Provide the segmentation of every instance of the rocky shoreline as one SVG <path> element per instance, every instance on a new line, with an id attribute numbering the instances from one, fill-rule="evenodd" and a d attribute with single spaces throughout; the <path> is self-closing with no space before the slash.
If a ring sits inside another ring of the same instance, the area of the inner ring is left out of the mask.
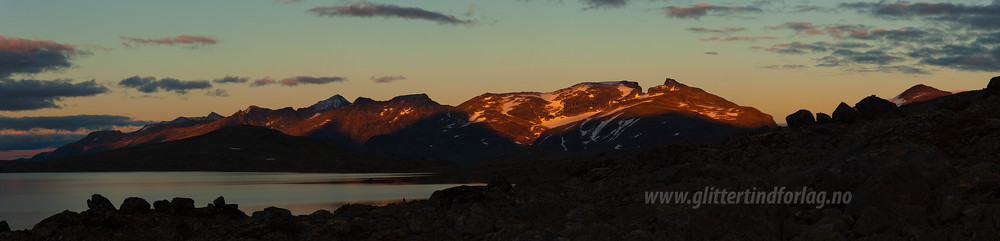
<path id="1" fill-rule="evenodd" d="M 797 113 L 795 127 L 771 129 L 733 136 L 721 141 L 664 145 L 598 153 L 587 157 L 569 156 L 508 165 L 485 174 L 494 177 L 486 187 L 461 186 L 435 192 L 429 199 L 377 206 L 349 204 L 331 212 L 321 210 L 309 215 L 292 216 L 289 211 L 274 207 L 247 215 L 220 199 L 205 208 L 195 208 L 191 200 L 156 201 L 149 207 L 139 199 L 128 199 L 118 210 L 97 195 L 91 199 L 88 212 L 65 212 L 46 219 L 30 230 L 0 232 L 0 240 L 1000 240 L 1000 143 L 1000 77 L 992 79 L 987 90 L 971 91 L 895 108 L 868 97 L 854 106 L 856 113 L 842 108 L 821 123 Z M 852 202 L 818 208 L 814 205 L 705 205 L 696 209 L 684 204 L 646 204 L 646 191 L 697 191 L 707 187 L 732 189 L 785 187 L 792 190 L 852 191 Z"/>

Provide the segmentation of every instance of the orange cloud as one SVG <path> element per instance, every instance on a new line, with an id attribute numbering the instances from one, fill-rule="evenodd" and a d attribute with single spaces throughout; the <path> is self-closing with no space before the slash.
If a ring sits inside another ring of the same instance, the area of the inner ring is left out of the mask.
<path id="1" fill-rule="evenodd" d="M 36 49 L 43 49 L 63 53 L 75 53 L 76 51 L 73 45 L 57 43 L 50 40 L 42 40 L 37 38 L 31 39 L 23 39 L 14 37 L 10 37 L 0 34 L 0 51 L 3 51 L 19 53 L 27 53 Z"/>

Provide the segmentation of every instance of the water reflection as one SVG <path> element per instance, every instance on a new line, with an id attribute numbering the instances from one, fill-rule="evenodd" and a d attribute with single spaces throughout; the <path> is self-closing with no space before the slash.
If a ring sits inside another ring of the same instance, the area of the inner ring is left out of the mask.
<path id="1" fill-rule="evenodd" d="M 117 206 L 127 197 L 142 197 L 151 203 L 157 200 L 169 200 L 175 197 L 189 197 L 195 199 L 197 207 L 203 207 L 219 196 L 225 196 L 227 202 L 239 204 L 241 210 L 249 214 L 270 206 L 276 206 L 288 209 L 295 215 L 309 214 L 319 209 L 333 210 L 345 203 L 359 203 L 382 204 L 403 200 L 427 199 L 433 191 L 455 186 L 457 184 L 411 184 L 395 182 L 387 183 L 379 181 L 389 179 L 403 180 L 429 174 L 415 173 L 362 173 L 340 174 L 312 173 L 258 173 L 236 172 L 116 172 L 108 173 L 0 173 L 0 218 L 8 221 L 13 229 L 26 229 L 47 217 L 64 210 L 79 212 L 87 209 L 86 201 L 93 193 L 99 193 L 108 198 Z"/>

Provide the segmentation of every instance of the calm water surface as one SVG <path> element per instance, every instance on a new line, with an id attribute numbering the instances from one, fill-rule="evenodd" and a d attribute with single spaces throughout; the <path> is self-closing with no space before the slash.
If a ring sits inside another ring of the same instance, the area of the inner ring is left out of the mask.
<path id="1" fill-rule="evenodd" d="M 420 176 L 425 174 L 401 173 L 354 173 L 350 174 L 211 172 L 131 172 L 91 173 L 0 173 L 0 220 L 7 220 L 13 229 L 28 229 L 43 219 L 64 210 L 79 212 L 87 210 L 86 201 L 94 193 L 102 194 L 118 207 L 126 197 L 142 197 L 151 203 L 157 200 L 169 200 L 175 197 L 188 197 L 194 199 L 197 207 L 203 207 L 219 196 L 224 196 L 228 204 L 239 204 L 240 209 L 248 214 L 272 206 L 289 209 L 295 215 L 309 214 L 319 209 L 332 211 L 346 203 L 383 204 L 408 199 L 427 199 L 433 191 L 452 187 L 458 184 L 366 184 L 357 182 L 366 179 L 400 178 Z"/>

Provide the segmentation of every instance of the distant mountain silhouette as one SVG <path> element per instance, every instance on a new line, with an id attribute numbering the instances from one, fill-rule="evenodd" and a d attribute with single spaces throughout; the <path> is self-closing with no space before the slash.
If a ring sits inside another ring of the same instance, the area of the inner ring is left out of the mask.
<path id="1" fill-rule="evenodd" d="M 85 138 L 47 153 L 36 155 L 32 160 L 44 160 L 69 157 L 109 150 L 187 139 L 228 127 L 246 125 L 264 127 L 289 135 L 327 140 L 355 150 L 376 150 L 407 158 L 444 159 L 462 162 L 476 160 L 498 152 L 526 146 L 534 146 L 563 151 L 628 148 L 691 139 L 718 138 L 763 127 L 776 127 L 772 117 L 753 108 L 741 106 L 697 88 L 690 87 L 668 78 L 663 85 L 651 87 L 646 94 L 636 82 L 588 82 L 551 92 L 487 93 L 468 100 L 457 106 L 440 105 L 425 94 L 403 95 L 382 102 L 359 96 L 352 104 L 338 94 L 305 108 L 295 109 L 289 107 L 276 110 L 252 106 L 226 117 L 213 113 L 206 117 L 184 118 L 145 127 L 133 133 L 96 132 Z"/>
<path id="2" fill-rule="evenodd" d="M 291 136 L 261 126 L 238 125 L 221 128 L 206 134 L 180 140 L 124 148 L 91 154 L 40 162 L 30 162 L 22 167 L 7 167 L 12 171 L 28 171 L 37 172 L 66 170 L 67 171 L 284 171 L 307 172 L 362 172 L 385 171 L 431 170 L 451 166 L 451 162 L 440 160 L 404 160 L 384 154 L 369 152 L 360 152 L 328 141 L 311 138 Z"/>

